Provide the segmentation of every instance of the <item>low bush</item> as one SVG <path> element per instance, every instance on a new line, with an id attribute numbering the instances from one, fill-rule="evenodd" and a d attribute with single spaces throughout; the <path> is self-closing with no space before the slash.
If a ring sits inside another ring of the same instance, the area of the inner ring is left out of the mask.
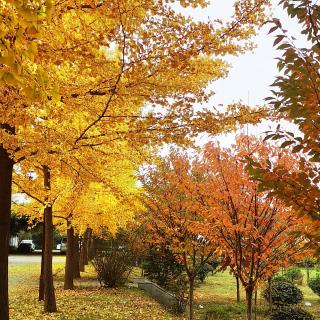
<path id="1" fill-rule="evenodd" d="M 320 276 L 319 274 L 315 277 L 317 278 L 312 278 L 308 281 L 308 285 L 312 290 L 314 293 L 320 296 Z"/>
<path id="2" fill-rule="evenodd" d="M 217 258 L 219 259 L 214 258 L 212 259 L 207 262 L 213 269 L 214 270 L 216 270 L 219 266 L 221 263 L 221 259 Z"/>
<path id="3" fill-rule="evenodd" d="M 132 247 L 130 240 L 130 238 L 126 232 L 119 230 L 115 236 L 109 235 L 109 238 L 102 241 L 100 250 L 95 256 L 92 261 L 92 263 L 96 271 L 98 280 L 101 286 L 106 287 L 116 287 L 123 284 L 126 280 L 135 263 L 135 252 Z"/>
<path id="4" fill-rule="evenodd" d="M 315 317 L 308 312 L 300 308 L 297 308 L 288 307 L 279 309 L 273 311 L 270 316 L 270 320 L 315 320 Z"/>
<path id="5" fill-rule="evenodd" d="M 293 284 L 291 280 L 284 276 L 280 275 L 275 275 L 277 276 L 272 277 L 272 282 L 284 282 L 288 283 Z"/>
<path id="6" fill-rule="evenodd" d="M 144 271 L 144 275 L 151 280 L 164 287 L 174 278 L 178 277 L 184 270 L 183 265 L 176 260 L 174 254 L 164 246 L 159 248 L 154 247 L 150 246 L 148 253 L 144 257 L 142 264 L 142 267 Z"/>
<path id="7" fill-rule="evenodd" d="M 202 282 L 204 282 L 205 279 L 209 273 L 214 271 L 214 268 L 209 264 L 207 263 L 203 265 L 198 272 L 197 278 Z"/>
<path id="8" fill-rule="evenodd" d="M 188 290 L 188 280 L 186 275 L 184 271 L 183 265 L 176 260 L 174 254 L 164 246 L 158 248 L 150 246 L 148 253 L 144 257 L 142 265 L 144 272 L 145 276 L 165 289 L 173 293 L 177 296 L 183 300 L 187 294 Z"/>
<path id="9" fill-rule="evenodd" d="M 97 277 L 99 281 L 101 286 L 106 287 L 116 287 L 123 284 L 126 281 L 128 273 L 132 270 L 132 264 L 130 258 L 132 257 L 128 257 L 125 252 L 117 251 L 113 251 L 111 252 L 98 254 L 93 260 L 92 263 L 97 273 Z"/>
<path id="10" fill-rule="evenodd" d="M 292 305 L 300 303 L 303 299 L 303 295 L 302 291 L 293 285 L 287 282 L 283 282 L 280 281 L 276 282 L 272 282 L 271 287 L 272 304 L 276 306 L 283 306 Z M 269 287 L 268 287 L 264 290 L 263 294 L 263 298 L 264 297 L 266 301 L 269 301 Z"/>
<path id="11" fill-rule="evenodd" d="M 302 284 L 303 276 L 303 275 L 300 269 L 296 267 L 290 267 L 285 271 L 284 276 L 289 280 L 294 283 L 301 284 Z"/>

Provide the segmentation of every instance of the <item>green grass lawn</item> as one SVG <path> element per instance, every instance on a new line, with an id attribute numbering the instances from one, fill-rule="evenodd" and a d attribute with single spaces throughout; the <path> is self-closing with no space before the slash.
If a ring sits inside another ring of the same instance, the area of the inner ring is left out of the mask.
<path id="1" fill-rule="evenodd" d="M 241 292 L 241 303 L 236 303 L 236 285 L 235 278 L 226 271 L 225 272 L 216 274 L 207 278 L 204 283 L 197 288 L 195 296 L 197 305 L 195 309 L 197 313 L 197 319 L 205 319 L 206 312 L 209 312 L 213 315 L 208 319 L 235 320 L 242 320 L 246 319 L 245 294 L 243 290 Z M 301 270 L 304 276 L 302 285 L 298 286 L 302 291 L 304 295 L 304 299 L 302 307 L 314 315 L 316 319 L 320 319 L 320 298 L 312 292 L 312 290 L 306 285 L 307 279 L 306 270 L 302 269 Z M 258 292 L 257 307 L 257 319 L 267 319 L 267 305 L 261 296 L 262 287 Z M 319 272 L 316 270 L 310 270 L 310 277 L 314 276 Z M 309 307 L 304 307 L 303 305 L 306 301 L 311 302 L 313 306 Z"/>
<path id="2" fill-rule="evenodd" d="M 35 264 L 15 265 L 10 265 L 9 269 L 10 285 L 10 319 L 15 320 L 45 319 L 66 320 L 102 320 L 106 319 L 141 320 L 149 319 L 160 320 L 181 320 L 186 318 L 171 313 L 150 298 L 143 292 L 135 288 L 101 289 L 94 277 L 93 268 L 87 268 L 88 272 L 82 273 L 82 280 L 76 280 L 76 291 L 63 291 L 63 285 L 64 263 L 54 263 L 54 268 L 58 313 L 52 314 L 42 314 L 43 304 L 37 301 L 37 288 L 40 266 Z M 211 315 L 210 320 L 218 319 L 223 320 L 244 320 L 246 311 L 244 302 L 237 304 L 236 299 L 236 291 L 235 280 L 227 271 L 210 276 L 196 289 L 195 298 L 195 311 L 197 320 L 204 320 L 208 311 Z M 312 302 L 312 307 L 304 307 L 318 319 L 320 319 L 320 299 L 306 286 L 306 273 L 303 269 L 304 277 L 303 285 L 299 286 L 304 293 L 305 301 Z M 267 319 L 265 313 L 267 306 L 258 293 L 257 319 Z M 312 271 L 311 276 L 315 275 L 317 271 Z M 244 291 L 240 297 L 244 300 Z"/>

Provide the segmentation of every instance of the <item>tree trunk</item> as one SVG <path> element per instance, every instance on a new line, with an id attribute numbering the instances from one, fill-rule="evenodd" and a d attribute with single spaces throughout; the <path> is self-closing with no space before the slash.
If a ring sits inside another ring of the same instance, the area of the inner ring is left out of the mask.
<path id="1" fill-rule="evenodd" d="M 87 229 L 86 230 L 84 233 L 83 238 L 81 243 L 80 260 L 80 271 L 84 272 L 85 270 L 85 265 L 88 265 L 88 257 L 89 247 L 91 240 L 92 229 Z"/>
<path id="2" fill-rule="evenodd" d="M 309 266 L 307 262 L 306 268 L 307 274 L 307 285 L 309 282 L 310 274 L 309 270 Z"/>
<path id="3" fill-rule="evenodd" d="M 194 278 L 189 279 L 189 320 L 193 320 L 193 302 L 194 296 L 193 298 L 194 292 Z"/>
<path id="4" fill-rule="evenodd" d="M 84 236 L 81 241 L 80 257 L 79 258 L 79 269 L 82 273 L 83 272 L 85 271 L 84 256 L 85 255 L 84 250 Z"/>
<path id="5" fill-rule="evenodd" d="M 241 299 L 240 298 L 240 283 L 239 278 L 236 274 L 236 282 L 237 296 L 237 302 L 239 303 Z"/>
<path id="6" fill-rule="evenodd" d="M 79 265 L 79 238 L 77 234 L 74 239 L 74 262 L 73 267 L 74 265 L 74 278 L 76 279 L 81 277 Z"/>
<path id="7" fill-rule="evenodd" d="M 85 247 L 84 264 L 87 265 L 88 265 L 89 260 L 88 256 L 89 258 L 89 249 L 91 242 L 92 231 L 89 227 L 86 231 L 85 236 L 86 238 Z"/>
<path id="8" fill-rule="evenodd" d="M 92 260 L 96 255 L 97 248 L 96 247 L 96 241 L 95 237 L 92 237 L 91 235 L 91 240 L 89 245 L 89 249 L 88 256 L 89 260 Z"/>
<path id="9" fill-rule="evenodd" d="M 47 203 L 44 209 L 45 235 L 44 258 L 44 312 L 57 312 L 55 295 L 53 282 L 52 261 L 53 236 L 52 206 L 51 203 Z M 50 181 L 50 170 L 48 166 L 43 166 L 44 182 L 44 186 L 47 191 L 50 191 L 51 186 Z"/>
<path id="10" fill-rule="evenodd" d="M 272 308 L 272 278 L 270 277 L 269 276 L 268 281 L 269 295 L 268 299 L 269 307 L 269 311 L 271 314 Z"/>
<path id="11" fill-rule="evenodd" d="M 67 220 L 67 246 L 66 259 L 65 268 L 64 289 L 67 290 L 72 290 L 74 289 L 74 285 L 73 281 L 74 277 L 74 270 L 75 256 L 74 251 L 75 247 L 74 240 L 74 230 L 69 220 Z"/>
<path id="12" fill-rule="evenodd" d="M 257 302 L 258 292 L 256 288 L 254 298 L 254 310 L 255 320 L 257 320 Z"/>
<path id="13" fill-rule="evenodd" d="M 45 223 L 43 220 L 42 227 L 42 242 L 41 261 L 41 268 L 39 282 L 39 288 L 38 299 L 39 301 L 43 301 L 44 299 L 44 257 L 45 239 Z M 45 216 L 44 219 L 45 221 Z"/>
<path id="14" fill-rule="evenodd" d="M 248 287 L 247 289 L 246 287 L 246 295 L 247 311 L 247 320 L 252 320 L 252 303 L 253 289 L 252 287 Z"/>
<path id="15" fill-rule="evenodd" d="M 12 183 L 12 176 L 14 161 L 10 157 L 7 151 L 0 144 L 0 320 L 8 320 L 9 318 L 8 284 L 8 265 L 9 243 L 10 225 L 11 205 Z M 13 132 L 13 129 L 9 127 L 8 130 Z"/>

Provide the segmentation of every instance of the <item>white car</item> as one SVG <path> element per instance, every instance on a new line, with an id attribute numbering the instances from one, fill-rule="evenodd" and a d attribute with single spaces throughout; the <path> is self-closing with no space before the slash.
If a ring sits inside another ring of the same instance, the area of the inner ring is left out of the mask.
<path id="1" fill-rule="evenodd" d="M 18 252 L 26 253 L 33 252 L 34 252 L 35 248 L 35 244 L 34 244 L 33 240 L 27 239 L 21 240 L 18 247 Z"/>
<path id="2" fill-rule="evenodd" d="M 57 245 L 57 249 L 59 245 L 59 247 L 60 253 L 64 253 L 65 254 L 67 250 L 67 238 L 62 238 L 60 243 Z"/>

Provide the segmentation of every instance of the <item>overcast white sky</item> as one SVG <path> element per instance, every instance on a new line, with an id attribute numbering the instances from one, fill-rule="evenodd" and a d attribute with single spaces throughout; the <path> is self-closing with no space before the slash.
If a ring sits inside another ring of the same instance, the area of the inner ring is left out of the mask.
<path id="1" fill-rule="evenodd" d="M 274 80 L 278 73 L 275 58 L 280 55 L 273 47 L 274 35 L 267 35 L 271 25 L 266 25 L 260 30 L 258 35 L 253 39 L 257 46 L 255 50 L 238 57 L 230 57 L 226 59 L 232 64 L 228 77 L 217 81 L 212 84 L 210 88 L 216 93 L 210 102 L 215 105 L 222 104 L 227 104 L 241 100 L 245 103 L 249 102 L 252 106 L 264 104 L 264 98 L 270 96 L 270 85 Z M 211 0 L 209 7 L 202 9 L 192 9 L 182 10 L 186 15 L 190 15 L 196 19 L 205 20 L 209 18 L 213 20 L 217 18 L 223 19 L 229 17 L 232 13 L 232 8 L 233 0 Z M 272 0 L 273 5 L 272 10 L 273 16 L 280 19 L 283 25 L 293 35 L 299 38 L 299 27 L 297 21 L 288 18 L 283 9 L 277 5 L 280 0 Z M 265 123 L 257 128 L 248 128 L 253 133 L 260 133 L 269 129 Z M 227 140 L 232 140 L 232 135 L 228 135 Z"/>
<path id="2" fill-rule="evenodd" d="M 226 79 L 220 80 L 214 83 L 213 88 L 216 93 L 214 101 L 217 103 L 229 103 L 241 99 L 247 103 L 249 93 L 250 99 L 250 103 L 254 105 L 263 103 L 263 99 L 268 96 L 269 92 L 268 86 L 272 83 L 277 73 L 275 57 L 280 55 L 273 47 L 274 35 L 267 35 L 271 25 L 266 25 L 260 30 L 258 35 L 253 39 L 257 46 L 253 52 L 249 52 L 241 56 L 227 58 L 232 65 L 229 75 Z M 196 19 L 205 20 L 218 18 L 222 19 L 226 18 L 232 14 L 232 8 L 233 0 L 211 0 L 209 7 L 202 9 L 189 9 L 184 12 L 191 15 Z M 299 28 L 296 21 L 288 18 L 282 8 L 277 5 L 280 0 L 272 0 L 273 5 L 272 10 L 274 17 L 279 18 L 285 27 L 295 36 L 299 36 Z"/>

